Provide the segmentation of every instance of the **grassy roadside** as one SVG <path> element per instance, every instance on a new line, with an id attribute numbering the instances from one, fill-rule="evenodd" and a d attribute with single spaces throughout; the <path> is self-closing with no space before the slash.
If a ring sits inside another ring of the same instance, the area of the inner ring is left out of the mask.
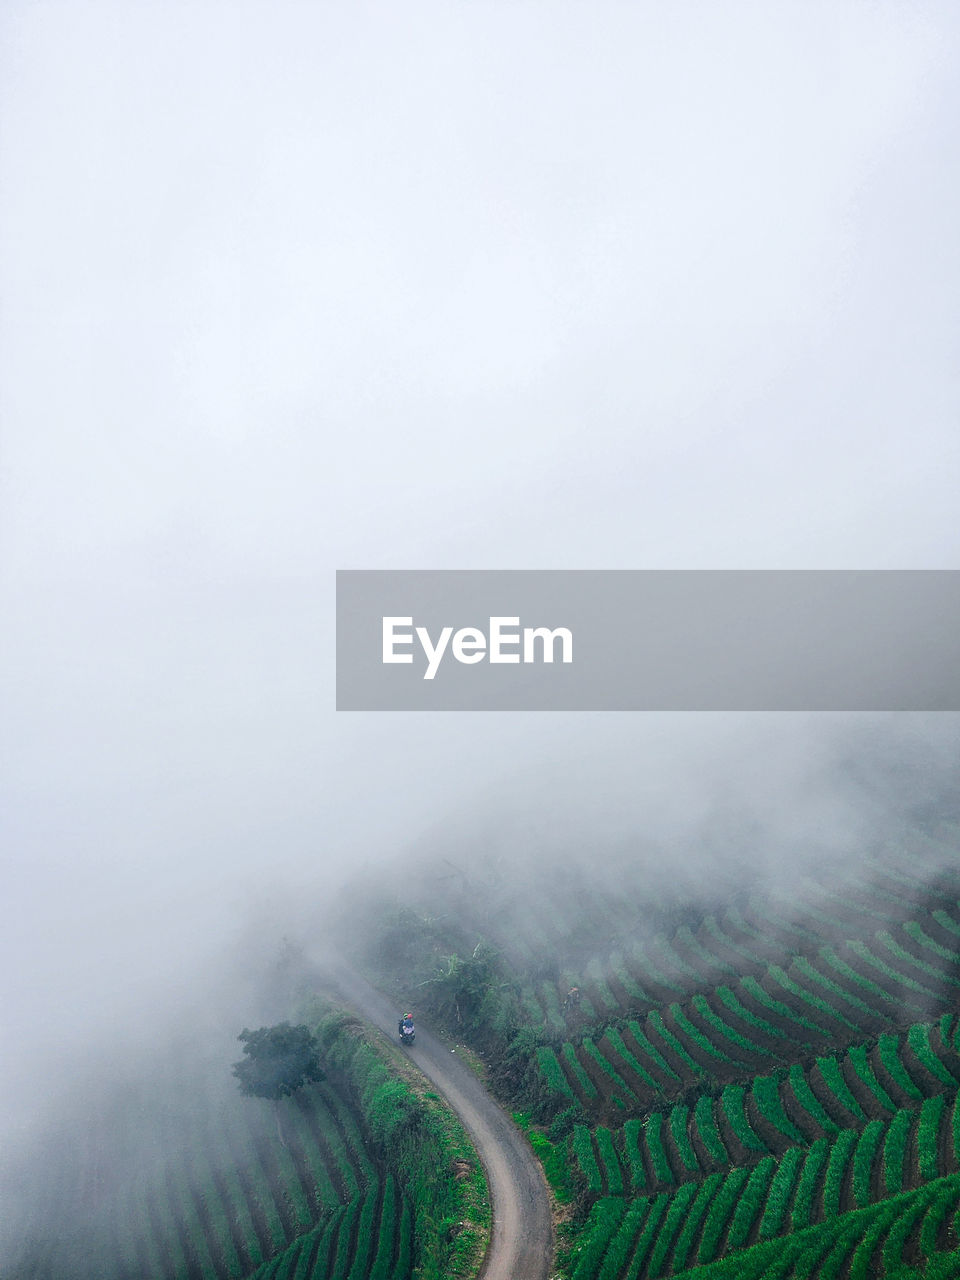
<path id="1" fill-rule="evenodd" d="M 319 1041 L 324 1065 L 341 1075 L 367 1123 L 385 1164 L 394 1174 L 413 1208 L 415 1241 L 414 1274 L 420 1280 L 476 1280 L 486 1254 L 491 1224 L 490 1201 L 485 1173 L 470 1138 L 452 1110 L 405 1055 L 378 1030 L 351 1013 L 313 1000 L 308 1015 Z"/>

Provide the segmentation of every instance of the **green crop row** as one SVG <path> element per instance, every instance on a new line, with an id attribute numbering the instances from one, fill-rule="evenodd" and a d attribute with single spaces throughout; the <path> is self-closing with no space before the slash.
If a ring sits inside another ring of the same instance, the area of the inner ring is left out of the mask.
<path id="1" fill-rule="evenodd" d="M 606 1197 L 597 1201 L 592 1208 L 585 1233 L 585 1244 L 578 1256 L 577 1262 L 573 1272 L 573 1280 L 589 1280 L 597 1273 L 604 1255 L 614 1236 L 625 1212 L 625 1201 L 620 1197 Z"/>
<path id="2" fill-rule="evenodd" d="M 750 1175 L 737 1202 L 727 1236 L 726 1250 L 742 1248 L 746 1242 L 755 1220 L 762 1215 L 777 1163 L 773 1157 L 766 1157 L 751 1170 Z"/>
<path id="3" fill-rule="evenodd" d="M 650 1041 L 640 1024 L 631 1020 L 628 1024 L 628 1030 L 640 1049 L 663 1074 L 679 1082 L 680 1077 L 668 1064 L 666 1060 Z"/>
<path id="4" fill-rule="evenodd" d="M 909 1075 L 900 1058 L 898 1037 L 888 1033 L 884 1033 L 878 1039 L 878 1055 L 882 1064 L 893 1080 L 906 1095 L 917 1100 L 922 1100 L 923 1093 Z"/>
<path id="5" fill-rule="evenodd" d="M 898 1110 L 877 1079 L 863 1047 L 851 1051 L 846 1059 L 862 1080 L 871 1082 L 879 1113 L 869 1118 L 852 1094 L 837 1059 L 817 1058 L 815 1068 L 822 1082 L 817 1088 L 829 1090 L 850 1117 L 848 1131 L 830 1118 L 798 1063 L 787 1072 L 753 1078 L 749 1098 L 743 1085 L 726 1085 L 719 1100 L 702 1093 L 692 1113 L 683 1103 L 627 1122 L 616 1141 L 602 1126 L 595 1131 L 607 1177 L 590 1169 L 593 1156 L 586 1125 L 579 1125 L 575 1152 L 584 1151 L 580 1162 L 591 1196 L 631 1189 L 635 1194 L 645 1189 L 652 1173 L 653 1185 L 663 1187 L 698 1179 L 704 1169 L 729 1167 L 731 1161 L 716 1121 L 721 1113 L 741 1148 L 765 1156 L 778 1156 L 792 1145 L 805 1149 L 818 1130 L 829 1136 L 848 1133 L 840 1149 L 831 1148 L 833 1165 L 827 1175 L 827 1212 L 838 1212 L 839 1188 L 852 1151 L 856 1148 L 854 1200 L 863 1205 L 873 1178 L 872 1155 L 881 1129 L 885 1148 L 881 1180 L 891 1194 L 904 1186 L 903 1154 L 912 1123 L 917 1119 L 918 1151 L 926 1177 L 936 1176 L 936 1144 L 945 1111 L 944 1094 L 937 1094 L 921 1109 Z M 748 1102 L 780 1135 L 753 1127 Z M 888 1057 L 907 1044 L 892 1037 L 883 1044 Z M 798 1111 L 799 1128 L 789 1117 L 787 1108 L 800 1107 L 809 1118 L 811 1129 Z M 892 1114 L 897 1119 L 892 1128 L 885 1121 Z M 807 1173 L 815 1168 L 817 1147 Z M 857 1138 L 864 1129 L 868 1136 L 859 1144 Z M 928 1052 L 934 1052 L 927 1035 Z"/>
<path id="6" fill-rule="evenodd" d="M 783 1232 L 786 1215 L 801 1166 L 807 1153 L 800 1147 L 791 1147 L 784 1154 L 779 1161 L 771 1183 L 759 1229 L 759 1238 L 764 1239 L 779 1236 Z"/>
<path id="7" fill-rule="evenodd" d="M 614 1085 L 627 1098 L 635 1098 L 634 1093 L 613 1066 L 598 1048 L 590 1037 L 584 1037 L 581 1042 L 584 1052 L 591 1058 Z"/>
<path id="8" fill-rule="evenodd" d="M 656 1235 L 647 1266 L 647 1276 L 652 1280 L 663 1273 L 668 1255 L 683 1222 L 693 1202 L 699 1193 L 699 1185 L 691 1182 L 683 1185 L 671 1198 L 661 1226 Z"/>
<path id="9" fill-rule="evenodd" d="M 851 1280 L 866 1280 L 874 1275 L 870 1260 L 881 1250 L 886 1274 L 892 1277 L 901 1266 L 908 1248 L 930 1262 L 946 1264 L 948 1255 L 939 1254 L 938 1245 L 947 1221 L 960 1207 L 960 1175 L 942 1176 L 916 1189 L 812 1223 L 805 1223 L 786 1236 L 778 1235 L 776 1222 L 784 1222 L 792 1188 L 791 1175 L 781 1176 L 775 1161 L 770 1157 L 750 1171 L 738 1168 L 725 1177 L 717 1173 L 700 1184 L 686 1184 L 674 1194 L 636 1200 L 627 1205 L 620 1198 L 597 1201 L 580 1244 L 573 1280 L 634 1280 L 641 1275 L 651 1280 L 670 1273 L 678 1280 L 766 1280 L 815 1274 L 823 1278 L 848 1274 Z M 746 1247 L 759 1216 L 759 1243 Z M 797 1148 L 787 1154 L 796 1178 Z M 956 1275 L 937 1268 L 929 1274 Z"/>
<path id="10" fill-rule="evenodd" d="M 648 1023 L 659 1037 L 685 1065 L 696 1078 L 702 1076 L 702 1070 L 682 1045 L 677 1037 L 666 1027 L 659 1011 L 652 1011 L 648 1016 Z"/>
<path id="11" fill-rule="evenodd" d="M 627 1048 L 619 1032 L 614 1028 L 607 1028 L 604 1034 L 606 1039 L 613 1049 L 632 1071 L 636 1073 L 645 1084 L 653 1091 L 660 1092 L 660 1087 L 653 1078 L 632 1053 Z"/>
<path id="12" fill-rule="evenodd" d="M 945 1107 L 945 1097 L 941 1094 L 926 1099 L 920 1109 L 917 1127 L 917 1154 L 920 1177 L 924 1180 L 931 1180 L 938 1176 L 939 1171 L 938 1166 L 939 1160 L 938 1137 Z"/>
<path id="13" fill-rule="evenodd" d="M 610 1130 L 601 1126 L 597 1128 L 594 1135 L 596 1144 L 603 1166 L 607 1187 L 607 1193 L 611 1195 L 623 1195 L 624 1187 L 619 1158 L 614 1147 Z"/>
<path id="14" fill-rule="evenodd" d="M 888 1126 L 883 1152 L 883 1168 L 884 1184 L 888 1194 L 894 1194 L 903 1190 L 905 1166 L 906 1145 L 914 1113 L 907 1111 L 898 1111 Z"/>
<path id="15" fill-rule="evenodd" d="M 708 1094 L 702 1094 L 697 1100 L 694 1110 L 694 1124 L 699 1136 L 711 1158 L 718 1163 L 725 1164 L 729 1162 L 729 1155 L 721 1139 L 714 1112 L 714 1101 Z"/>
<path id="16" fill-rule="evenodd" d="M 689 1205 L 675 1246 L 671 1263 L 671 1270 L 681 1269 L 686 1266 L 696 1240 L 701 1231 L 701 1227 L 710 1205 L 724 1180 L 724 1175 L 718 1172 L 709 1176 L 701 1183 L 696 1196 Z"/>
<path id="17" fill-rule="evenodd" d="M 743 1189 L 750 1176 L 750 1169 L 742 1167 L 732 1169 L 724 1179 L 712 1202 L 705 1221 L 698 1253 L 698 1258 L 700 1262 L 710 1261 L 719 1254 L 722 1241 Z"/>
<path id="18" fill-rule="evenodd" d="M 579 1124 L 574 1126 L 571 1142 L 573 1154 L 591 1192 L 597 1195 L 603 1194 L 603 1182 L 601 1172 L 594 1153 L 590 1131 L 585 1125 Z"/>
<path id="19" fill-rule="evenodd" d="M 865 1047 L 861 1046 L 854 1046 L 848 1052 L 848 1058 L 854 1071 L 859 1079 L 870 1092 L 881 1109 L 892 1114 L 897 1110 L 896 1105 L 880 1083 L 872 1066 L 869 1061 Z"/>
<path id="20" fill-rule="evenodd" d="M 856 1130 L 846 1129 L 840 1133 L 832 1144 L 825 1171 L 822 1195 L 822 1210 L 824 1218 L 836 1217 L 841 1211 L 840 1200 L 843 1180 L 849 1161 L 860 1136 Z"/>
<path id="21" fill-rule="evenodd" d="M 705 996 L 697 994 L 691 997 L 691 1003 L 701 1017 L 724 1039 L 728 1041 L 733 1045 L 755 1055 L 770 1057 L 774 1056 L 771 1051 L 760 1046 L 731 1027 L 710 1007 Z"/>
<path id="22" fill-rule="evenodd" d="M 813 1010 L 815 1015 L 823 1014 L 833 1019 L 857 1035 L 862 1029 L 843 1015 L 824 999 L 815 993 L 808 990 L 795 981 L 779 965 L 771 964 L 768 970 L 769 975 L 788 993 Z"/>
<path id="23" fill-rule="evenodd" d="M 745 1089 L 738 1085 L 728 1085 L 723 1091 L 721 1098 L 722 1108 L 738 1141 L 749 1151 L 767 1152 L 766 1144 L 757 1135 L 748 1121 L 745 1111 Z"/>
<path id="24" fill-rule="evenodd" d="M 642 1139 L 642 1122 L 638 1119 L 631 1119 L 626 1122 L 623 1132 L 624 1138 L 624 1147 L 629 1168 L 631 1189 L 636 1193 L 645 1189 L 647 1180 L 640 1143 Z"/>
<path id="25" fill-rule="evenodd" d="M 823 1081 L 828 1090 L 840 1103 L 844 1109 L 858 1121 L 867 1122 L 867 1117 L 863 1110 L 854 1097 L 842 1074 L 838 1060 L 834 1057 L 817 1058 L 816 1063 Z"/>
<path id="26" fill-rule="evenodd" d="M 690 1139 L 688 1126 L 690 1113 L 688 1107 L 679 1104 L 670 1111 L 669 1127 L 679 1156 L 684 1169 L 691 1173 L 697 1173 L 700 1167 Z"/>
<path id="27" fill-rule="evenodd" d="M 865 1207 L 872 1199 L 871 1189 L 872 1173 L 880 1146 L 885 1134 L 885 1124 L 879 1120 L 873 1120 L 866 1127 L 861 1134 L 855 1150 L 852 1183 L 852 1194 L 855 1206 L 859 1208 Z"/>
<path id="28" fill-rule="evenodd" d="M 539 1046 L 536 1051 L 537 1061 L 544 1079 L 551 1090 L 573 1100 L 574 1093 L 560 1064 L 553 1049 L 548 1046 Z"/>
<path id="29" fill-rule="evenodd" d="M 936 965 L 913 955 L 899 944 L 887 930 L 876 933 L 876 940 L 897 960 L 908 966 L 912 966 L 939 983 L 944 983 L 954 986 L 960 986 L 960 981 L 947 969 L 941 964 Z"/>
<path id="30" fill-rule="evenodd" d="M 736 1066 L 745 1066 L 741 1059 L 736 1059 L 719 1049 L 703 1031 L 698 1028 L 687 1018 L 679 1004 L 673 1003 L 670 1007 L 670 1012 L 675 1025 L 688 1042 L 697 1047 L 701 1051 L 721 1062 L 730 1063 Z"/>
<path id="31" fill-rule="evenodd" d="M 675 1182 L 675 1176 L 669 1162 L 663 1142 L 662 1132 L 664 1117 L 660 1112 L 653 1112 L 644 1123 L 644 1131 L 646 1144 L 655 1178 L 658 1183 L 667 1184 Z"/>
<path id="32" fill-rule="evenodd" d="M 791 1225 L 793 1232 L 806 1227 L 816 1218 L 817 1194 L 821 1183 L 822 1175 L 830 1154 L 830 1142 L 825 1138 L 820 1138 L 812 1144 L 800 1169 L 791 1217 Z"/>
<path id="33" fill-rule="evenodd" d="M 648 1200 L 642 1199 L 632 1202 L 623 1217 L 616 1233 L 606 1249 L 599 1272 L 596 1272 L 596 1280 L 618 1280 L 626 1266 L 649 1209 Z M 583 1270 L 589 1278 L 595 1273 Z"/>
<path id="34" fill-rule="evenodd" d="M 722 986 L 717 989 L 717 993 L 720 999 L 729 1010 L 748 1024 L 779 1042 L 783 1040 L 783 1033 L 767 1021 L 746 1007 L 737 997 L 733 990 L 728 986 Z M 807 1049 L 812 1047 L 807 1041 L 800 1041 L 800 1046 Z"/>
<path id="35" fill-rule="evenodd" d="M 860 940 L 850 940 L 846 945 L 867 965 L 876 970 L 896 988 L 902 987 L 917 993 L 925 1000 L 929 999 L 936 1000 L 940 998 L 940 993 L 925 986 L 896 969 L 881 957 L 876 955 L 867 944 Z"/>
<path id="36" fill-rule="evenodd" d="M 930 1027 L 926 1024 L 912 1024 L 907 1033 L 907 1041 L 921 1065 L 932 1075 L 950 1088 L 956 1088 L 960 1082 L 960 1078 L 949 1070 L 935 1053 L 930 1043 Z"/>
<path id="37" fill-rule="evenodd" d="M 758 1112 L 790 1141 L 801 1143 L 805 1141 L 804 1136 L 788 1117 L 780 1096 L 778 1079 L 770 1076 L 755 1077 L 751 1090 Z"/>
<path id="38" fill-rule="evenodd" d="M 576 1084 L 584 1097 L 591 1099 L 597 1099 L 599 1095 L 593 1083 L 590 1079 L 582 1065 L 577 1058 L 575 1049 L 572 1043 L 566 1041 L 561 1048 L 561 1055 L 573 1074 Z"/>

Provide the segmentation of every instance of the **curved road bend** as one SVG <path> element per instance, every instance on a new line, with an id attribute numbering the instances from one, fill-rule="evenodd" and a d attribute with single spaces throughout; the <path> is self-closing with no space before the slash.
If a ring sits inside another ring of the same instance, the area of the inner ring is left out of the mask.
<path id="1" fill-rule="evenodd" d="M 493 1219 L 490 1244 L 480 1280 L 549 1280 L 553 1253 L 553 1232 L 549 1199 L 540 1167 L 524 1137 L 463 1061 L 431 1033 L 418 1027 L 415 1045 L 404 1051 L 441 1092 L 471 1135 L 487 1174 Z M 398 1012 L 387 998 L 356 974 L 340 969 L 326 969 L 323 974 L 348 1004 L 395 1041 Z"/>

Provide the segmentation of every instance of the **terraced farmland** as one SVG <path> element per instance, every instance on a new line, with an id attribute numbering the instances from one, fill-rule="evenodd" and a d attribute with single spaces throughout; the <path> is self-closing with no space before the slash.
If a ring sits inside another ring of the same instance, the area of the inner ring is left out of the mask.
<path id="1" fill-rule="evenodd" d="M 550 881 L 530 928 L 518 936 L 465 878 L 462 895 L 441 918 L 405 907 L 359 964 L 403 1000 L 479 1050 L 504 1101 L 521 1108 L 552 1185 L 573 1216 L 560 1230 L 555 1272 L 566 1280 L 655 1280 L 667 1276 L 904 1277 L 912 1266 L 940 1277 L 960 1273 L 960 837 L 946 825 L 935 842 L 916 834 L 909 858 L 877 853 L 846 874 L 793 880 L 788 891 L 733 892 L 725 902 L 683 901 L 681 887 L 649 903 L 637 878 L 606 889 L 578 876 Z M 212 1093 L 185 1112 L 160 1105 L 133 1119 L 151 1159 L 138 1161 L 124 1147 L 122 1109 L 116 1160 L 77 1142 L 77 1160 L 55 1170 L 57 1202 L 74 1223 L 92 1206 L 99 1228 L 47 1238 L 15 1280 L 134 1280 L 398 1280 L 455 1273 L 423 1269 L 426 1255 L 450 1257 L 458 1236 L 468 1248 L 468 1224 L 424 1196 L 437 1171 L 452 1164 L 441 1141 L 423 1163 L 424 1127 L 395 1066 L 364 1058 L 349 1017 L 328 1049 L 331 1078 L 277 1109 Z"/>
<path id="2" fill-rule="evenodd" d="M 93 1246 L 83 1236 L 51 1241 L 33 1264 L 37 1275 L 91 1274 L 104 1278 L 156 1277 L 160 1280 L 236 1280 L 247 1276 L 286 1278 L 337 1275 L 400 1277 L 410 1273 L 410 1208 L 391 1177 L 371 1157 L 371 1143 L 337 1089 L 327 1082 L 307 1088 L 276 1106 L 229 1097 L 194 1099 L 189 1113 L 171 1107 L 141 1107 L 111 1117 L 114 1137 L 140 1152 L 150 1152 L 123 1179 L 109 1179 L 109 1164 L 100 1174 L 100 1232 Z M 61 1213 L 68 1218 L 82 1208 L 64 1187 Z M 91 1170 L 74 1169 L 75 1186 L 90 1188 Z M 77 1248 L 89 1255 L 86 1272 L 78 1265 Z"/>
<path id="3" fill-rule="evenodd" d="M 693 1276 L 891 1276 L 909 1264 L 934 1267 L 930 1274 L 960 1276 L 960 879 L 941 867 L 939 876 L 878 869 L 854 892 L 824 891 L 800 911 L 756 898 L 677 929 L 672 935 L 624 947 L 560 979 L 560 987 L 573 978 L 574 1004 L 566 1003 L 562 1042 L 545 1019 L 537 1061 L 550 1115 L 578 1117 L 567 1150 L 573 1184 L 588 1218 L 561 1259 L 562 1273 L 576 1280 L 654 1280 L 661 1276 Z M 570 1034 L 587 1007 L 588 1033 Z"/>

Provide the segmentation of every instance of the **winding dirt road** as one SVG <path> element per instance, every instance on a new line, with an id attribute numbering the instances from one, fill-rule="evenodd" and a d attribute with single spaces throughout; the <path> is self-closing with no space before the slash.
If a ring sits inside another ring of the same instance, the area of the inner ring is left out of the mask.
<path id="1" fill-rule="evenodd" d="M 480 1280 L 549 1280 L 553 1251 L 553 1233 L 549 1200 L 541 1169 L 521 1132 L 491 1097 L 468 1066 L 452 1051 L 428 1031 L 418 1026 L 415 1046 L 404 1051 L 449 1103 L 471 1135 L 488 1177 L 493 1221 L 490 1244 Z M 358 976 L 343 970 L 326 970 L 325 975 L 344 1002 L 393 1039 L 396 1035 L 397 1011 L 388 999 Z"/>

